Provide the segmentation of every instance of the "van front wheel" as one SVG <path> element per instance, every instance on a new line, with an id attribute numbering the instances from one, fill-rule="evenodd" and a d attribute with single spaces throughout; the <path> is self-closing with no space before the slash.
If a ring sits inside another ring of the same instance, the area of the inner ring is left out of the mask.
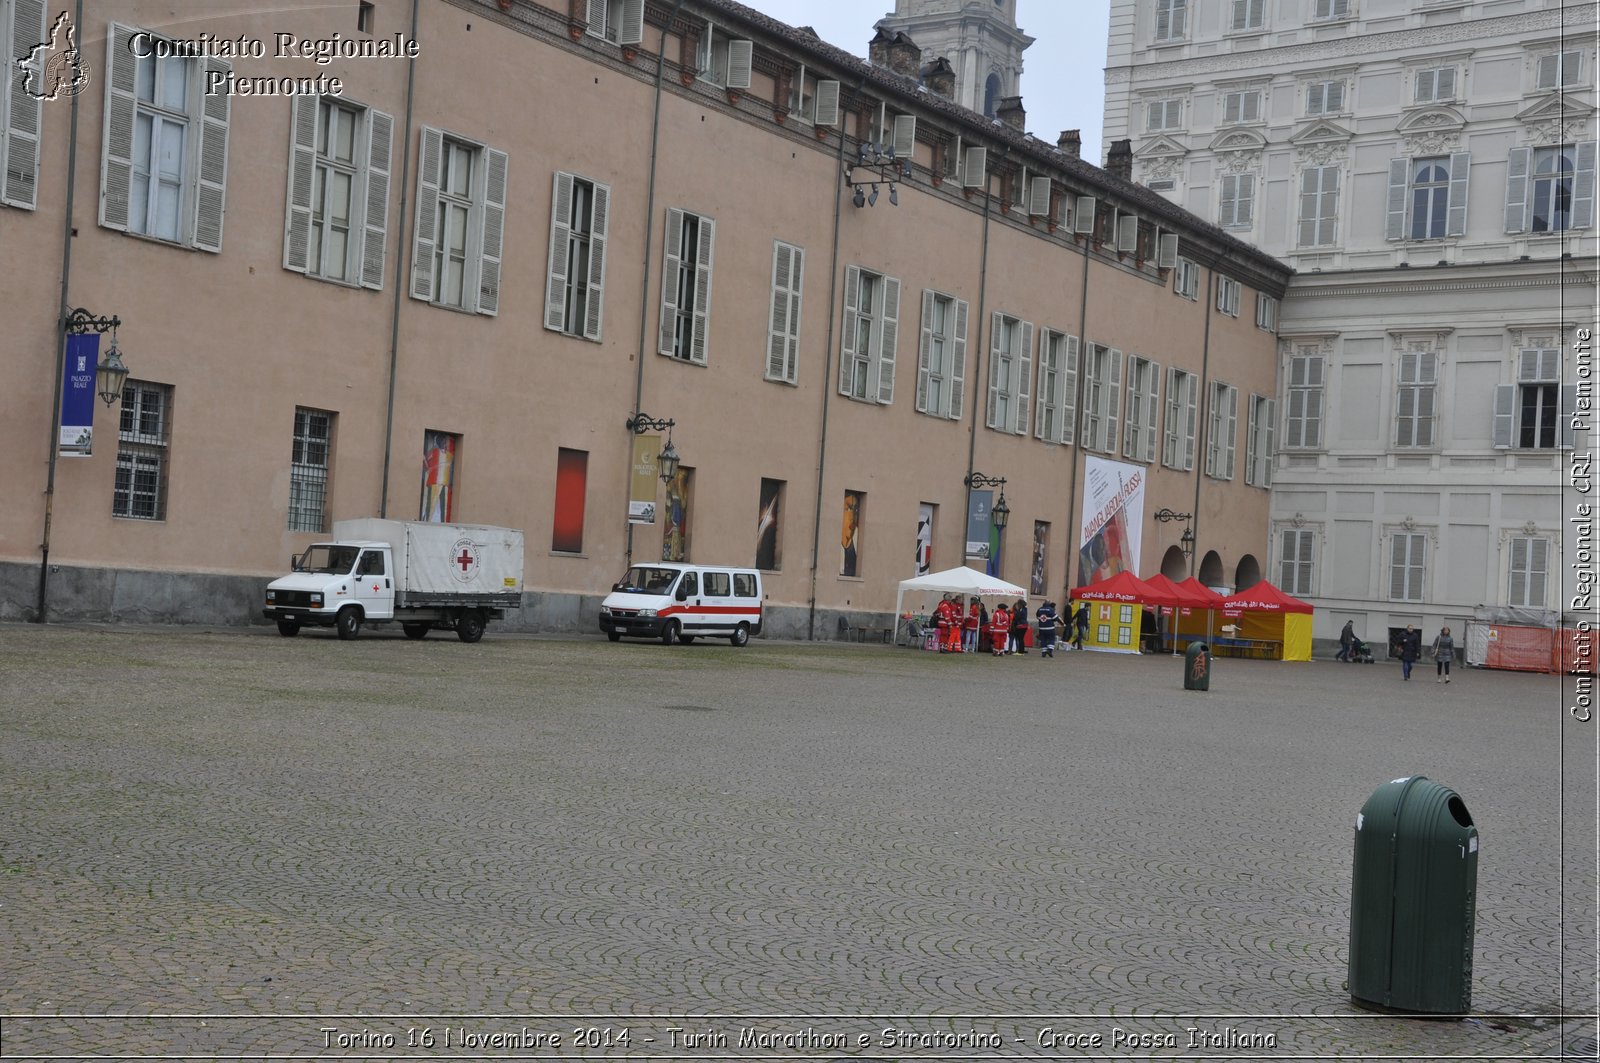
<path id="1" fill-rule="evenodd" d="M 748 625 L 744 623 L 740 623 L 735 629 L 730 637 L 731 644 L 736 647 L 743 647 L 747 645 L 750 637 L 750 633 Z"/>
<path id="2" fill-rule="evenodd" d="M 679 621 L 674 620 L 668 620 L 662 629 L 661 639 L 662 645 L 671 645 L 678 640 L 680 629 Z"/>

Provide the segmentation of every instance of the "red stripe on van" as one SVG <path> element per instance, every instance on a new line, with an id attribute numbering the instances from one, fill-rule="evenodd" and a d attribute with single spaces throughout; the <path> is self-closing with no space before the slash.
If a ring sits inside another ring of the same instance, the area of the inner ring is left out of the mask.
<path id="1" fill-rule="evenodd" d="M 675 605 L 657 611 L 657 617 L 663 617 L 685 613 L 706 614 L 739 614 L 760 617 L 760 607 L 722 606 L 699 606 Z"/>

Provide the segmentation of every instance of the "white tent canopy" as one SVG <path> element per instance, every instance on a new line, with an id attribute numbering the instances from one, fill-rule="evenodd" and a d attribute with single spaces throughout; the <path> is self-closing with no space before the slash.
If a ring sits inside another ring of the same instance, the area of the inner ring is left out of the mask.
<path id="1" fill-rule="evenodd" d="M 1023 588 L 969 567 L 963 566 L 902 581 L 899 585 L 895 614 L 896 618 L 902 615 L 903 600 L 907 592 L 953 593 L 968 597 L 999 597 L 1011 599 L 1026 599 L 1029 593 Z"/>

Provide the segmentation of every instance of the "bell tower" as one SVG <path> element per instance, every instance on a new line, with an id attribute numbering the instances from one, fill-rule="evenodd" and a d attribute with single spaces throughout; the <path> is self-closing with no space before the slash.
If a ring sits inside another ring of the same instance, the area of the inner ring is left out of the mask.
<path id="1" fill-rule="evenodd" d="M 1016 0 L 895 0 L 895 10 L 879 21 L 878 27 L 892 33 L 903 32 L 920 47 L 925 63 L 939 56 L 948 60 L 956 75 L 955 102 L 993 118 L 1001 98 L 1021 95 L 1020 81 L 1023 68 L 1023 53 L 1035 40 L 1021 31 L 1016 24 Z"/>

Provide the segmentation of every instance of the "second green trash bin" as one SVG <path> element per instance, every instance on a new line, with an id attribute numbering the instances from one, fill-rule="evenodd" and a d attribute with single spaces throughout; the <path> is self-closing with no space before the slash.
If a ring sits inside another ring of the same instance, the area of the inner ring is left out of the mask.
<path id="1" fill-rule="evenodd" d="M 1442 1015 L 1466 1014 L 1470 1009 L 1475 915 L 1475 892 L 1479 836 L 1463 801 L 1453 790 L 1418 775 L 1393 780 L 1375 790 L 1356 817 L 1349 962 L 1349 988 L 1353 1004 L 1377 1010 Z"/>
<path id="2" fill-rule="evenodd" d="M 1189 644 L 1185 653 L 1184 676 L 1184 690 L 1209 691 L 1211 667 L 1211 656 L 1206 643 L 1196 641 Z"/>

